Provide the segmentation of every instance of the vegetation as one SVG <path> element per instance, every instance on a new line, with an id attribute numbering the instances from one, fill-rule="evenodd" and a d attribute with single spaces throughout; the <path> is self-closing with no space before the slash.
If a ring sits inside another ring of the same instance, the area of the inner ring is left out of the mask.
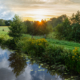
<path id="1" fill-rule="evenodd" d="M 33 56 L 38 58 L 46 62 L 50 65 L 55 64 L 61 64 L 65 65 L 65 67 L 66 71 L 70 70 L 70 71 L 74 72 L 73 71 L 79 74 L 80 72 L 80 49 L 77 48 L 80 47 L 80 43 L 75 43 L 78 42 L 80 42 L 80 35 L 79 37 L 80 33 L 80 21 L 79 16 L 80 18 L 80 13 L 79 11 L 74 15 L 72 15 L 72 17 L 70 19 L 65 16 L 60 17 L 55 20 L 56 23 L 54 23 L 58 26 L 55 26 L 54 30 L 53 30 L 52 25 L 47 23 L 46 21 L 42 20 L 41 22 L 37 21 L 36 21 L 32 23 L 28 21 L 22 22 L 20 18 L 18 17 L 20 16 L 15 15 L 13 19 L 13 20 L 10 25 L 8 34 L 6 33 L 4 33 L 8 35 L 5 36 L 5 35 L 0 37 L 0 41 L 3 45 L 7 45 L 11 47 L 12 44 L 12 49 L 14 46 L 16 50 L 23 52 L 27 54 L 32 57 L 33 57 Z M 42 38 L 44 34 L 47 34 L 46 40 L 45 38 Z M 58 25 L 56 24 L 59 19 L 61 21 Z M 52 37 L 52 31 L 55 31 L 53 33 L 54 37 Z M 31 35 L 38 35 L 36 36 L 35 36 L 31 38 Z M 2 29 L 2 32 L 4 32 L 6 31 Z M 68 40 L 69 41 L 64 41 L 64 40 Z M 71 41 L 75 41 L 75 42 L 71 42 Z M 53 38 L 58 38 L 56 39 L 55 39 Z M 59 39 L 60 40 L 56 40 L 58 39 Z M 28 32 L 28 36 L 27 34 Z M 52 39 L 49 39 L 50 38 Z M 18 76 L 18 73 L 17 74 Z"/>
<path id="2" fill-rule="evenodd" d="M 63 21 L 63 23 L 57 25 L 57 27 L 55 27 L 55 32 L 57 40 L 58 39 L 62 39 L 70 41 L 80 42 L 80 12 L 79 11 L 74 15 L 72 15 L 71 19 L 70 17 L 70 21 L 68 18 Z"/>
<path id="3" fill-rule="evenodd" d="M 10 26 L 11 20 L 6 20 L 0 19 L 0 26 Z"/>
<path id="4" fill-rule="evenodd" d="M 8 34 L 9 36 L 13 37 L 13 41 L 19 41 L 16 39 L 20 39 L 20 38 L 22 35 L 22 31 L 21 22 L 21 18 L 20 20 L 19 16 L 15 15 L 12 22 L 11 21 L 11 26 L 9 28 L 10 30 Z"/>
<path id="5" fill-rule="evenodd" d="M 51 18 L 49 22 L 48 20 L 48 24 L 51 24 L 53 28 L 57 26 L 57 25 L 62 23 L 67 17 L 68 19 L 67 15 L 62 15 L 56 18 Z"/>
<path id="6" fill-rule="evenodd" d="M 28 34 L 35 35 L 41 35 L 48 34 L 53 30 L 52 26 L 47 25 L 47 21 L 43 20 L 41 22 L 37 21 L 35 21 L 32 23 L 29 21 L 25 21 L 24 24 L 26 25 L 25 28 L 25 29 Z"/>
<path id="7" fill-rule="evenodd" d="M 34 56 L 37 57 L 42 60 L 46 62 L 48 62 L 49 65 L 56 64 L 57 63 L 62 64 L 66 66 L 66 70 L 68 71 L 69 70 L 73 72 L 74 70 L 77 74 L 78 73 L 80 72 L 79 66 L 80 68 L 80 63 L 78 62 L 80 59 L 80 52 L 77 47 L 72 50 L 66 49 L 61 46 L 54 45 L 50 45 L 45 39 L 36 39 L 38 40 L 34 39 L 26 39 L 28 40 L 23 39 L 22 41 L 20 40 L 17 44 L 17 48 L 21 50 L 21 52 L 23 52 L 27 54 L 32 57 Z M 75 66 L 75 70 L 74 68 Z"/>

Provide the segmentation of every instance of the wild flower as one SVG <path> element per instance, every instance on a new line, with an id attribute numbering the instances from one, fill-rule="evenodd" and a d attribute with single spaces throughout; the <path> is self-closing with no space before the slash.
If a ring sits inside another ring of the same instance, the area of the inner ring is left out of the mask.
<path id="1" fill-rule="evenodd" d="M 72 56 L 72 58 L 73 60 L 75 56 Z"/>

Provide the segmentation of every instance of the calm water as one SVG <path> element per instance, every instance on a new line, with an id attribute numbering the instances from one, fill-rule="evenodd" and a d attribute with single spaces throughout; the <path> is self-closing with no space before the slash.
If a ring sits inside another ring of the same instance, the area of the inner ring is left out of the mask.
<path id="1" fill-rule="evenodd" d="M 0 46 L 0 80 L 80 80 L 80 78 L 70 79 L 70 77 L 73 78 L 73 77 L 68 75 L 67 77 L 67 75 L 61 76 L 63 75 L 56 72 L 47 71 L 49 70 L 40 66 L 43 66 L 41 65 L 40 65 L 34 62 L 30 62 L 29 58 L 27 61 L 27 58 L 22 57 L 16 53 L 17 54 L 13 53 L 7 49 L 2 49 Z"/>

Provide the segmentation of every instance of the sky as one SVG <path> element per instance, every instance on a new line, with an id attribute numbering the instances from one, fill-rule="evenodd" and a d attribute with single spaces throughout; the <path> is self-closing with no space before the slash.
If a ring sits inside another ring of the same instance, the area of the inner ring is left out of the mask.
<path id="1" fill-rule="evenodd" d="M 74 13 L 76 13 L 79 9 L 80 11 L 80 0 L 0 0 L 0 19 L 7 19 L 5 20 L 12 19 L 16 13 L 18 15 L 20 16 L 22 20 L 28 20 L 32 21 L 36 20 L 41 21 L 39 20 L 44 19 L 48 20 L 53 17 L 57 17 L 62 15 L 65 14 L 68 16 L 70 16 Z"/>

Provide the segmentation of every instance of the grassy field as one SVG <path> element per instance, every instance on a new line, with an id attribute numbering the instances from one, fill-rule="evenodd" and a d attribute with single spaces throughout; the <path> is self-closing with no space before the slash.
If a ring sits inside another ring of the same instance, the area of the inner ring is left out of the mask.
<path id="1" fill-rule="evenodd" d="M 0 35 L 6 35 L 8 32 L 9 31 L 8 26 L 0 26 Z M 3 32 L 3 30 L 4 30 L 4 31 Z"/>
<path id="2" fill-rule="evenodd" d="M 52 34 L 49 34 L 46 39 L 50 44 L 54 46 L 54 45 L 61 46 L 62 46 L 66 49 L 74 50 L 73 49 L 75 48 L 73 47 L 80 47 L 80 45 L 80 43 L 77 43 L 72 41 L 68 41 L 53 39 L 55 38 L 48 36 Z M 33 37 L 37 39 L 44 38 L 43 36 L 33 36 Z M 27 37 L 31 38 L 32 36 L 31 35 L 27 34 L 28 35 L 23 34 L 23 37 Z M 79 48 L 79 52 L 80 50 L 80 48 Z"/>
<path id="3" fill-rule="evenodd" d="M 51 45 L 55 46 L 54 45 L 61 46 L 65 47 L 64 48 L 73 50 L 75 46 L 76 47 L 80 47 L 80 43 L 73 42 L 71 41 L 72 42 L 68 41 L 59 40 L 55 39 L 54 33 L 50 33 L 49 36 L 48 34 L 46 39 Z M 1 26 L 0 29 L 0 36 L 3 35 L 7 35 L 7 34 L 9 30 L 7 26 Z M 26 37 L 31 38 L 32 36 L 31 35 L 27 34 L 23 34 L 23 37 Z M 44 38 L 44 36 L 33 36 L 33 37 L 37 39 Z M 4 30 L 4 31 L 1 30 L 5 29 Z M 79 49 L 80 51 L 80 48 Z"/>
<path id="4" fill-rule="evenodd" d="M 8 32 L 9 31 L 8 26 L 0 26 L 0 30 L 1 32 L 4 28 L 4 31 Z"/>

